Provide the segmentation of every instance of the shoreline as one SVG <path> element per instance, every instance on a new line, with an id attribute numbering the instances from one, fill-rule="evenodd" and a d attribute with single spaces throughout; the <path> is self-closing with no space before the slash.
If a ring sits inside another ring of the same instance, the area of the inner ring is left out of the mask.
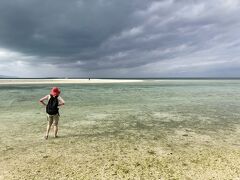
<path id="1" fill-rule="evenodd" d="M 138 82 L 142 82 L 145 80 L 135 80 L 117 79 L 80 79 L 0 79 L 0 85 L 9 85 L 14 84 L 12 85 L 21 84 L 83 84 L 108 83 L 123 83 Z"/>

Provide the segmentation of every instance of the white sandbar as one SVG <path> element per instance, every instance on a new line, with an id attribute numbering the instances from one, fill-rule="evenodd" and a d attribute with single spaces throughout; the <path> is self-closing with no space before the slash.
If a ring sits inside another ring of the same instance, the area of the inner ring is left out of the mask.
<path id="1" fill-rule="evenodd" d="M 116 83 L 137 82 L 141 82 L 144 80 L 136 80 L 118 79 L 82 79 L 0 79 L 0 84 L 80 84 L 85 83 L 89 84 L 94 83 Z"/>

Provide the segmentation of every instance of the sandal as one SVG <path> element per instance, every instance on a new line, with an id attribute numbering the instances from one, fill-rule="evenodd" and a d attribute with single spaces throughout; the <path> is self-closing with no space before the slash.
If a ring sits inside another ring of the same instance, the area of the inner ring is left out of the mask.
<path id="1" fill-rule="evenodd" d="M 48 138 L 48 136 L 44 136 L 45 140 L 49 139 Z"/>

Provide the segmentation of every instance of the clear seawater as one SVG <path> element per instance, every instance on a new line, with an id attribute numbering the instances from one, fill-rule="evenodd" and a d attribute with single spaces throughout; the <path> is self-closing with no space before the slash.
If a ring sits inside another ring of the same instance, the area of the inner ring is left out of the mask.
<path id="1" fill-rule="evenodd" d="M 66 102 L 66 106 L 60 109 L 61 115 L 62 123 L 71 125 L 75 124 L 74 128 L 81 128 L 81 122 L 88 123 L 95 126 L 104 122 L 110 126 L 106 128 L 115 133 L 126 130 L 141 130 L 153 132 L 163 129 L 177 128 L 179 126 L 183 126 L 191 128 L 199 128 L 203 130 L 207 130 L 216 131 L 221 129 L 226 130 L 239 123 L 240 97 L 240 81 L 236 80 L 207 80 L 167 80 L 158 82 L 150 81 L 139 83 L 103 84 L 68 84 L 58 85 L 62 91 L 61 95 Z M 39 105 L 38 101 L 42 96 L 47 95 L 53 85 L 0 85 L 0 97 L 1 101 L 0 108 L 0 123 L 9 123 L 13 121 L 15 125 L 27 122 L 35 124 L 45 120 L 44 114 L 45 110 Z M 128 123 L 122 127 L 121 122 Z M 169 118 L 164 116 L 168 114 Z M 92 128 L 90 125 L 86 128 Z M 154 126 L 149 129 L 148 126 Z"/>
<path id="2" fill-rule="evenodd" d="M 93 148 L 109 147 L 107 142 L 122 143 L 126 143 L 126 150 L 122 147 L 127 156 L 133 152 L 127 152 L 127 148 L 147 149 L 139 154 L 144 153 L 150 156 L 158 154 L 156 148 L 161 148 L 163 152 L 172 153 L 186 152 L 190 153 L 194 148 L 203 149 L 210 148 L 217 149 L 222 147 L 232 152 L 231 149 L 238 150 L 240 146 L 239 134 L 240 130 L 240 80 L 163 80 L 157 81 L 151 80 L 147 80 L 143 82 L 131 83 L 93 84 L 68 84 L 48 85 L 44 84 L 32 85 L 0 85 L 0 144 L 1 162 L 6 164 L 10 163 L 9 167 L 2 169 L 6 176 L 13 177 L 9 171 L 14 172 L 16 176 L 20 174 L 24 177 L 28 177 L 29 174 L 34 173 L 30 170 L 24 174 L 23 171 L 13 170 L 21 162 L 11 160 L 11 158 L 20 158 L 24 159 L 26 150 L 33 157 L 28 160 L 35 163 L 34 155 L 38 157 L 39 153 L 51 157 L 52 149 L 56 144 L 63 154 L 64 151 L 61 145 L 67 146 L 65 151 L 71 154 L 77 154 L 76 148 L 85 148 L 80 146 L 88 146 L 95 141 Z M 47 146 L 42 138 L 45 131 L 46 121 L 45 108 L 38 103 L 39 99 L 49 93 L 52 86 L 59 86 L 62 92 L 61 95 L 66 102 L 65 106 L 60 109 L 59 139 L 53 139 L 51 133 Z M 130 165 L 119 173 L 128 174 L 131 169 Z M 174 174 L 178 177 L 186 177 L 183 170 L 178 174 Z M 90 150 L 86 154 L 102 162 L 93 155 Z M 40 149 L 38 154 L 34 154 L 33 148 Z M 72 142 L 72 150 L 68 149 Z M 110 148 L 110 153 L 115 150 Z M 235 172 L 240 172 L 238 167 Z M 164 175 L 168 178 L 172 176 Z M 157 164 L 154 168 L 158 169 Z M 231 177 L 235 177 L 233 173 Z M 121 178 L 125 176 L 119 175 Z"/>

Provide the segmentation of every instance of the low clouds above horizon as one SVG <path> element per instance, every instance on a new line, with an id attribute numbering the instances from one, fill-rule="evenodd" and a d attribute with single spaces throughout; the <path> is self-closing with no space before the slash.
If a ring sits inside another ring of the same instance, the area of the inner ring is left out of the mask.
<path id="1" fill-rule="evenodd" d="M 240 39 L 239 35 L 240 29 L 240 0 L 184 0 L 180 1 L 174 0 L 120 0 L 48 0 L 44 1 L 34 0 L 0 0 L 0 75 L 27 77 L 67 76 L 72 77 L 197 77 L 240 77 Z"/>

